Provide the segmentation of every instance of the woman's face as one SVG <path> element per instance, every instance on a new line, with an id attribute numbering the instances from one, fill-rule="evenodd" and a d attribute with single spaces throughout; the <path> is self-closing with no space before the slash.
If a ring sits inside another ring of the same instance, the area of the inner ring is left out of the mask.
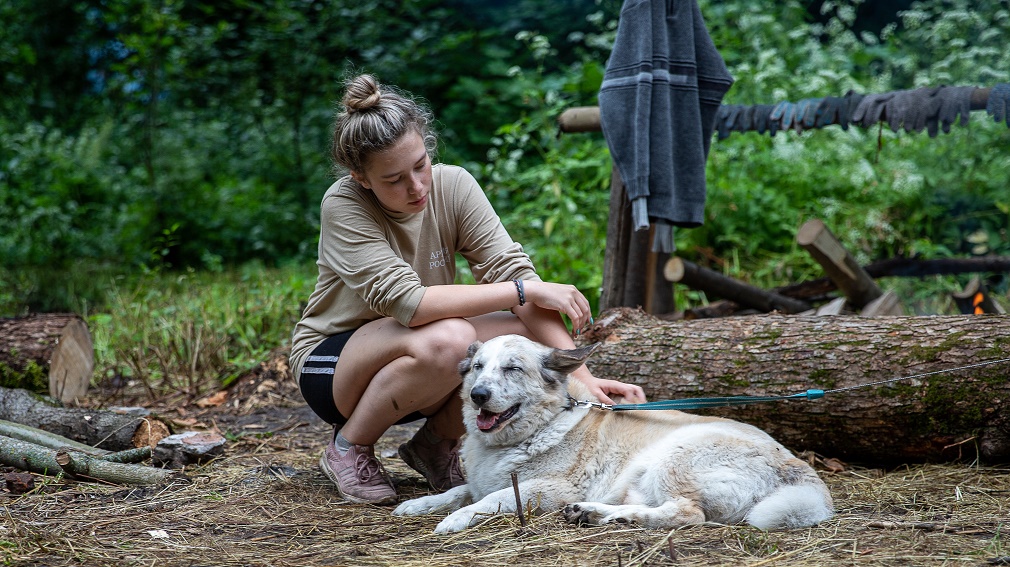
<path id="1" fill-rule="evenodd" d="M 352 177 L 367 189 L 373 191 L 382 206 L 391 211 L 401 213 L 416 213 L 425 209 L 432 181 L 431 163 L 421 135 L 414 131 L 408 131 L 399 140 L 386 150 L 373 154 L 367 161 L 362 172 L 351 172 Z"/>

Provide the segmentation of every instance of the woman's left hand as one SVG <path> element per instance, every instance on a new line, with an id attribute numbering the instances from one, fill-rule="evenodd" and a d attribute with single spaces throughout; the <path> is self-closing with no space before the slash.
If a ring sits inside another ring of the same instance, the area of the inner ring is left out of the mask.
<path id="1" fill-rule="evenodd" d="M 623 402 L 634 403 L 644 403 L 646 399 L 643 389 L 639 386 L 608 379 L 601 379 L 594 377 L 586 377 L 581 380 L 588 388 L 593 395 L 602 402 L 608 404 L 612 405 L 616 402 L 609 396 L 618 396 L 623 397 Z"/>

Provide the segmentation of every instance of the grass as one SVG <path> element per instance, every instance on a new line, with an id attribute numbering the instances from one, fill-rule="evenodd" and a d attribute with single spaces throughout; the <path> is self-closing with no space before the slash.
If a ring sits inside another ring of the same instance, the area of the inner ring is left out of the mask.
<path id="1" fill-rule="evenodd" d="M 87 316 L 93 337 L 96 359 L 96 379 L 125 387 L 142 387 L 152 399 L 172 393 L 191 401 L 228 383 L 268 357 L 270 351 L 289 344 L 291 333 L 314 283 L 314 274 L 304 266 L 273 268 L 252 264 L 238 269 L 216 272 L 153 273 L 133 279 L 117 278 L 110 281 L 105 309 Z"/>

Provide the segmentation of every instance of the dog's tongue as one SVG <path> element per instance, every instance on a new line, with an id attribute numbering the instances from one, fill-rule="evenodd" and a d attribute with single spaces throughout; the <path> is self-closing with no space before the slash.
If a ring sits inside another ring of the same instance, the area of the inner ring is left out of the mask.
<path id="1" fill-rule="evenodd" d="M 485 431 L 492 429 L 496 424 L 501 413 L 494 413 L 490 412 L 483 408 L 477 416 L 476 421 L 477 425 L 480 430 Z"/>

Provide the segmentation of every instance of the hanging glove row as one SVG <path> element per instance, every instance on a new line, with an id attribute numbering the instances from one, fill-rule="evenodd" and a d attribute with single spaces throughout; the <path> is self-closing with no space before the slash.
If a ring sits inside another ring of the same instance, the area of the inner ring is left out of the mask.
<path id="1" fill-rule="evenodd" d="M 930 137 L 935 137 L 941 129 L 948 134 L 952 124 L 968 125 L 972 95 L 976 87 L 941 86 L 865 95 L 850 91 L 842 97 L 809 98 L 794 102 L 780 102 L 774 105 L 721 105 L 716 116 L 716 130 L 721 141 L 734 132 L 756 131 L 761 134 L 768 132 L 772 137 L 780 130 L 802 131 L 836 124 L 846 131 L 851 123 L 867 128 L 879 122 L 886 122 L 892 131 L 920 132 L 926 130 Z M 1010 128 L 1010 83 L 1000 83 L 990 90 L 986 111 L 997 122 L 1005 122 Z"/>

